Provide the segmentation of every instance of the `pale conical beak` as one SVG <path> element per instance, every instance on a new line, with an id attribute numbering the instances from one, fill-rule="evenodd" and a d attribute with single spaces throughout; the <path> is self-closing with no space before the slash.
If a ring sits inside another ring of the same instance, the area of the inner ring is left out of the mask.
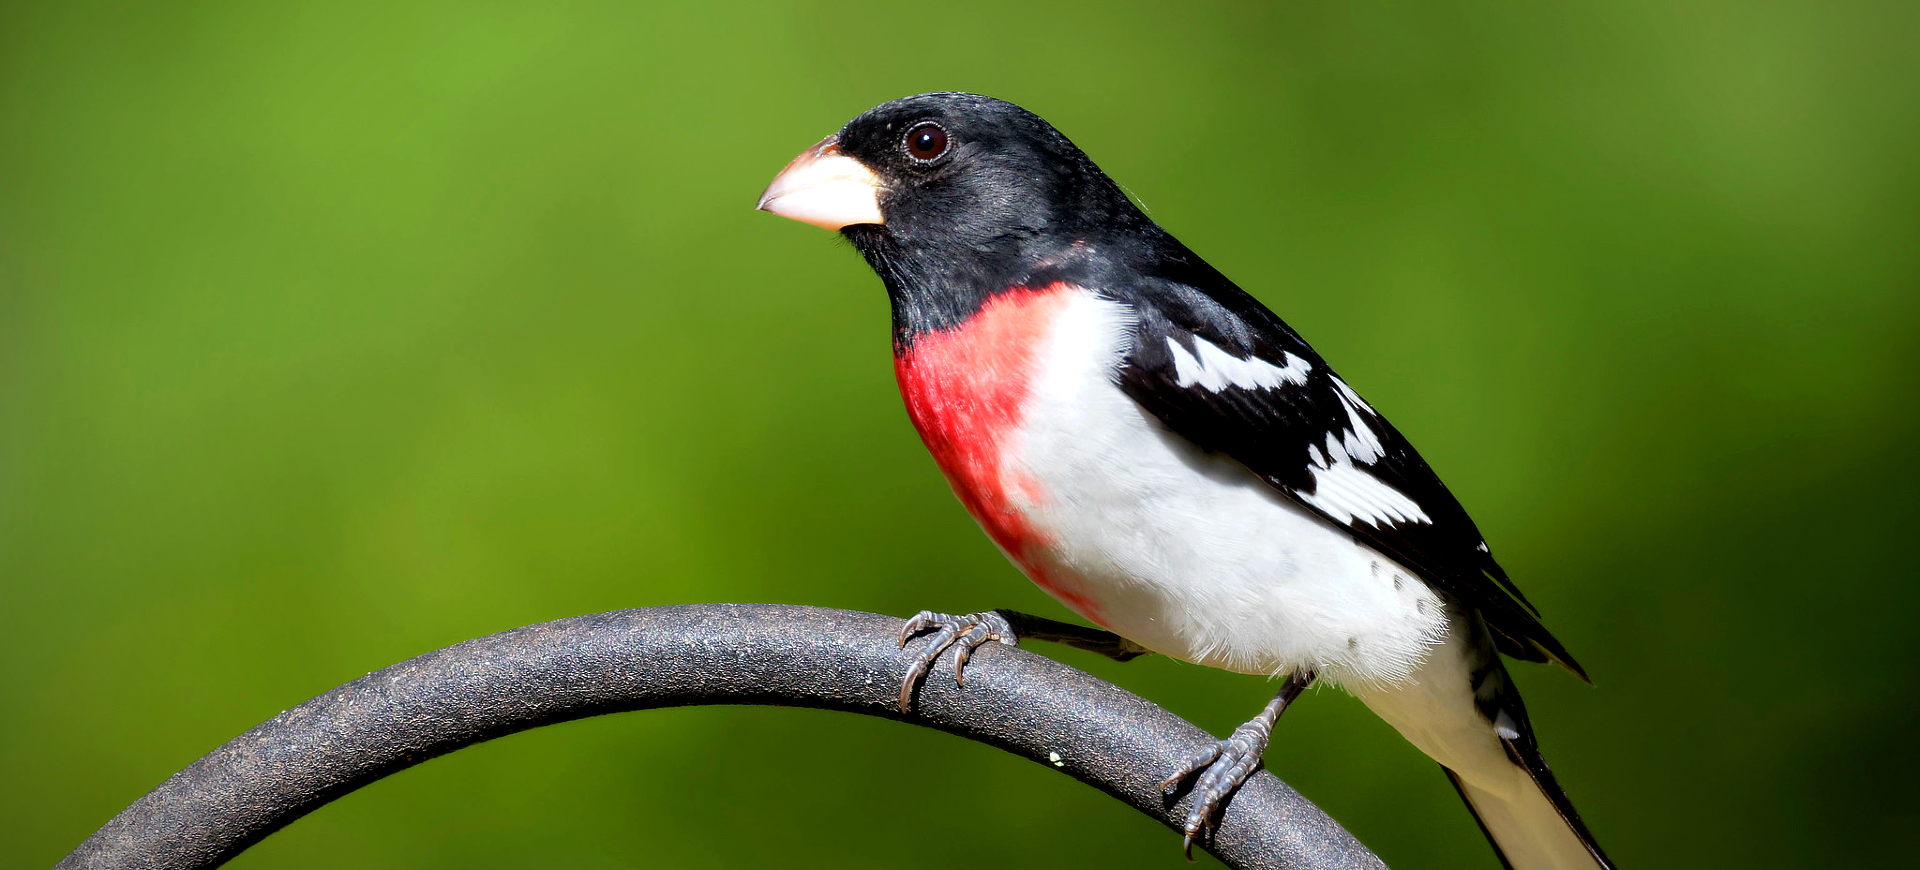
<path id="1" fill-rule="evenodd" d="M 863 164 L 841 152 L 837 136 L 830 136 L 793 159 L 775 178 L 759 198 L 756 208 L 781 216 L 833 230 L 856 224 L 884 224 L 877 198 L 883 186 L 877 176 Z"/>

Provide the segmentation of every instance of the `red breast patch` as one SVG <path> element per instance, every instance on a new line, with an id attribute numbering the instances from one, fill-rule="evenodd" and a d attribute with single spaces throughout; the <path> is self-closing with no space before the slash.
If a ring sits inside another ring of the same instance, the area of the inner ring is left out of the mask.
<path id="1" fill-rule="evenodd" d="M 1021 424 L 1035 378 L 1041 374 L 1038 354 L 1056 319 L 1072 298 L 1073 289 L 1057 284 L 1037 291 L 1018 287 L 989 299 L 978 313 L 955 329 L 921 336 L 895 360 L 896 372 L 909 417 L 965 507 L 992 539 L 1033 580 L 1075 610 L 1098 622 L 1097 609 L 1082 591 L 1051 580 L 1033 558 L 1036 548 L 1047 543 L 1008 498 L 1008 484 L 1016 485 L 1030 502 L 1045 497 L 1038 484 L 1023 477 L 1009 481 L 1002 467 L 1009 440 Z"/>

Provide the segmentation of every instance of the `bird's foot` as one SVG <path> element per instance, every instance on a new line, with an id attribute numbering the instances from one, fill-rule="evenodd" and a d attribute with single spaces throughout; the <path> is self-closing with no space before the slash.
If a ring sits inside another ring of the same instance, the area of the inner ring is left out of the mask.
<path id="1" fill-rule="evenodd" d="M 995 611 L 972 613 L 960 616 L 923 610 L 907 621 L 900 631 L 899 640 L 901 648 L 913 637 L 930 630 L 936 632 L 917 654 L 901 684 L 899 706 L 902 713 L 907 712 L 913 690 L 929 671 L 933 663 L 948 647 L 957 645 L 955 668 L 956 681 L 961 685 L 965 684 L 964 668 L 974 651 L 991 641 L 1017 647 L 1019 639 L 1010 621 Z"/>
<path id="2" fill-rule="evenodd" d="M 1258 716 L 1237 728 L 1230 737 L 1215 742 L 1188 758 L 1175 774 L 1161 783 L 1162 794 L 1171 794 L 1181 782 L 1198 772 L 1200 776 L 1193 788 L 1193 800 L 1183 824 L 1183 852 L 1190 862 L 1193 842 L 1211 831 L 1226 800 L 1259 766 L 1277 720 L 1287 707 L 1313 680 L 1313 673 L 1301 672 L 1289 676 L 1282 689 Z"/>
<path id="3" fill-rule="evenodd" d="M 1216 742 L 1188 759 L 1175 774 L 1161 784 L 1162 793 L 1170 793 L 1183 781 L 1197 772 L 1203 771 L 1193 789 L 1193 801 L 1183 825 L 1183 854 L 1192 861 L 1191 848 L 1194 840 L 1209 832 L 1223 803 L 1258 767 L 1270 736 L 1270 727 L 1260 729 L 1258 719 L 1238 727 L 1231 737 Z"/>

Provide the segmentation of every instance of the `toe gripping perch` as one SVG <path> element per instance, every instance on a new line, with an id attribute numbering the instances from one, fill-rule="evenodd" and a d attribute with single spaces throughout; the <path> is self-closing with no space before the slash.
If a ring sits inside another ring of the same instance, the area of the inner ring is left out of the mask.
<path id="1" fill-rule="evenodd" d="M 990 641 L 1018 647 L 1022 638 L 1055 642 L 1098 653 L 1123 662 L 1147 653 L 1146 648 L 1112 633 L 1011 610 L 1003 609 L 958 615 L 922 610 L 904 624 L 899 633 L 899 645 L 903 649 L 911 638 L 931 630 L 934 634 L 916 655 L 900 687 L 899 708 L 902 713 L 908 712 L 913 691 L 947 647 L 957 646 L 954 677 L 960 685 L 965 685 L 965 667 L 974 651 Z"/>
<path id="2" fill-rule="evenodd" d="M 1182 782 L 1197 772 L 1201 775 L 1194 786 L 1195 796 L 1183 825 L 1183 851 L 1190 862 L 1193 842 L 1212 828 L 1225 801 L 1259 766 L 1277 720 L 1287 708 L 1315 679 L 1312 671 L 1300 671 L 1289 675 L 1278 693 L 1255 718 L 1236 728 L 1232 735 L 1190 756 L 1175 774 L 1161 783 L 1162 794 L 1171 793 Z"/>

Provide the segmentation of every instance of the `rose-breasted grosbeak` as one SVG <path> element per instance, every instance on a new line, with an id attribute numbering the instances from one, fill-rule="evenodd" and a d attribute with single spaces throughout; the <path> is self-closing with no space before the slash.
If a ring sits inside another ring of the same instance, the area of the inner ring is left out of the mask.
<path id="1" fill-rule="evenodd" d="M 843 233 L 881 277 L 892 301 L 895 368 L 910 418 L 958 496 L 996 544 L 1041 588 L 1117 637 L 1005 612 L 917 615 L 901 636 L 938 629 L 902 688 L 902 703 L 938 653 L 957 642 L 962 657 L 982 643 L 1032 637 L 1064 640 L 1124 657 L 1146 650 L 1238 672 L 1287 676 L 1283 689 L 1260 715 L 1168 779 L 1169 788 L 1199 770 L 1195 805 L 1185 824 L 1188 845 L 1209 827 L 1214 810 L 1258 764 L 1278 715 L 1314 679 L 1341 684 L 1444 768 L 1505 863 L 1521 869 L 1611 866 L 1546 764 L 1500 654 L 1583 672 L 1498 565 L 1472 520 L 1406 439 L 1283 321 L 1157 225 L 1069 140 L 1040 118 L 1006 101 L 940 92 L 901 99 L 865 112 L 791 162 L 761 197 L 759 208 Z"/>

